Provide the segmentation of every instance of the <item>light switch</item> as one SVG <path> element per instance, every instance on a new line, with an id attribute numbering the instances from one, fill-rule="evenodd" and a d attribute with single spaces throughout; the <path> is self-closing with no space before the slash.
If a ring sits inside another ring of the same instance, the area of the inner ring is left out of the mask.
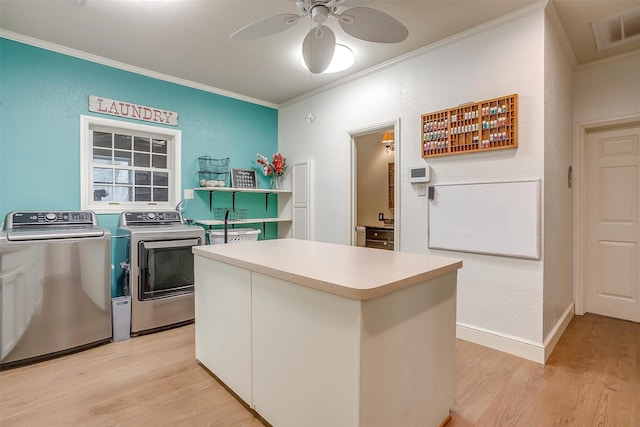
<path id="1" fill-rule="evenodd" d="M 194 199 L 194 190 L 192 189 L 185 189 L 184 192 L 184 199 Z"/>

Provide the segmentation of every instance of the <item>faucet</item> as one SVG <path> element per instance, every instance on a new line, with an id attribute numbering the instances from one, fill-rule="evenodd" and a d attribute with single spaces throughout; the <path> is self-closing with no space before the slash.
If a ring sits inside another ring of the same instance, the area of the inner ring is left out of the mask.
<path id="1" fill-rule="evenodd" d="M 227 209 L 225 213 L 224 222 L 224 242 L 225 244 L 228 243 L 228 223 L 229 209 Z"/>
<path id="2" fill-rule="evenodd" d="M 181 214 L 184 208 L 184 199 L 183 199 L 176 205 L 175 210 Z"/>

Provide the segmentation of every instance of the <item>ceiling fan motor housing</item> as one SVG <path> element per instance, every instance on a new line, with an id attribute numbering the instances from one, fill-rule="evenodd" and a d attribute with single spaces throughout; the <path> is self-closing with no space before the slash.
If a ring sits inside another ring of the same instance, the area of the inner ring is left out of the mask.
<path id="1" fill-rule="evenodd" d="M 326 1 L 318 0 L 297 0 L 296 5 L 300 12 L 304 15 L 308 15 L 315 6 L 321 6 L 327 9 L 328 13 L 336 13 L 338 9 L 340 2 L 333 0 L 324 0 Z"/>
<path id="2" fill-rule="evenodd" d="M 313 21 L 318 24 L 323 24 L 327 19 L 329 14 L 329 10 L 327 6 L 323 4 L 313 4 L 311 11 L 311 16 Z"/>

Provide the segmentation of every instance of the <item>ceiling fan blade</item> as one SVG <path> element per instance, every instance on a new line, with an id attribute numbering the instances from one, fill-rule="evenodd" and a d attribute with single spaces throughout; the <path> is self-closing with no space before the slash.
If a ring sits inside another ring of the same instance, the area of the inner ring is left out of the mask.
<path id="1" fill-rule="evenodd" d="M 299 20 L 300 16 L 293 14 L 281 14 L 262 19 L 252 23 L 238 30 L 229 37 L 230 39 L 240 41 L 250 40 L 274 34 L 285 30 L 296 24 Z"/>
<path id="2" fill-rule="evenodd" d="M 339 23 L 343 30 L 350 35 L 356 38 L 368 41 L 382 43 L 396 43 L 401 42 L 408 37 L 408 29 L 401 23 L 390 15 L 372 8 L 364 7 L 356 7 L 345 10 L 339 17 Z"/>
<path id="3" fill-rule="evenodd" d="M 326 70 L 332 60 L 335 49 L 335 45 L 336 41 L 334 32 L 327 26 L 319 25 L 308 33 L 303 42 L 303 57 L 306 64 L 311 73 L 318 74 Z"/>
<path id="4" fill-rule="evenodd" d="M 362 6 L 373 3 L 376 0 L 335 0 L 335 4 L 336 6 L 345 7 L 353 7 Z"/>
<path id="5" fill-rule="evenodd" d="M 345 7 L 352 7 L 361 6 L 375 2 L 375 0 L 322 0 L 326 4 L 332 3 L 336 6 Z M 313 4 L 315 0 L 288 0 L 293 2 L 300 3 L 308 4 L 309 6 Z"/>

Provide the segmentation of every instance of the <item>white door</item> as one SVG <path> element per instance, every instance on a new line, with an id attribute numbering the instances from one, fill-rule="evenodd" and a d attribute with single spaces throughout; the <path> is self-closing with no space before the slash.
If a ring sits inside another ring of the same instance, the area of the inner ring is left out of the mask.
<path id="1" fill-rule="evenodd" d="M 587 185 L 586 189 L 587 223 L 587 253 L 585 278 L 586 288 L 585 308 L 587 312 L 640 322 L 640 281 L 638 271 L 640 260 L 639 244 L 640 240 L 640 182 L 639 159 L 640 127 L 623 128 L 593 132 L 587 136 Z"/>

